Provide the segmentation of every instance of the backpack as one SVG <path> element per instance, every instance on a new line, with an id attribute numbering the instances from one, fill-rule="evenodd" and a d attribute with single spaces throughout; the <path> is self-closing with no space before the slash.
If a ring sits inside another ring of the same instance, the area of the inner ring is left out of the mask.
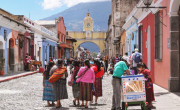
<path id="1" fill-rule="evenodd" d="M 137 63 L 139 63 L 141 61 L 140 54 L 139 53 L 135 53 L 135 57 L 134 61 Z"/>

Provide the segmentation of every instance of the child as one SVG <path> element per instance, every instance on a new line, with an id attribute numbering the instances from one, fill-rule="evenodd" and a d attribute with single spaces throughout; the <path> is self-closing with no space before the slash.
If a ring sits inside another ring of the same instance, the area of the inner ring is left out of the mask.
<path id="1" fill-rule="evenodd" d="M 108 71 L 108 75 L 111 74 L 112 76 L 114 68 L 113 62 L 112 64 L 111 62 L 110 67 Z"/>
<path id="2" fill-rule="evenodd" d="M 150 70 L 148 70 L 146 65 L 143 63 L 139 63 L 137 66 L 137 67 L 141 74 L 143 74 L 146 79 L 145 81 L 146 93 L 146 100 L 148 103 L 147 107 L 150 108 L 154 108 L 153 104 L 152 106 L 152 101 L 156 100 L 155 99 L 154 97 L 153 84 L 151 77 Z"/>

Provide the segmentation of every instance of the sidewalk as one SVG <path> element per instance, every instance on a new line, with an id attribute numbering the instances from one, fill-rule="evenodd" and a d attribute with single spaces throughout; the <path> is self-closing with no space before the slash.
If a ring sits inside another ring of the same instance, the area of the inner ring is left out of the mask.
<path id="1" fill-rule="evenodd" d="M 21 77 L 28 76 L 26 75 L 31 75 L 39 72 L 37 71 L 28 71 L 30 72 L 25 72 L 17 74 L 10 75 L 6 76 L 0 76 L 0 83 L 3 82 L 7 81 Z"/>
<path id="2" fill-rule="evenodd" d="M 155 99 L 155 103 L 154 101 L 153 105 L 156 106 L 156 110 L 180 110 L 180 92 L 175 93 L 169 92 L 169 91 L 165 89 L 160 87 L 160 86 L 154 84 Z"/>

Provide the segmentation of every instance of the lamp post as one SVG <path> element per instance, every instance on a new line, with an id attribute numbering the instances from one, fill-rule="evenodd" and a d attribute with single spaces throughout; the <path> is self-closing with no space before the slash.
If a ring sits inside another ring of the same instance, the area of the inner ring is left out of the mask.
<path id="1" fill-rule="evenodd" d="M 145 6 L 146 7 L 136 7 L 139 8 L 148 8 L 146 9 L 151 8 L 168 8 L 164 6 L 159 7 L 151 6 L 151 5 L 153 1 L 154 0 L 143 0 L 143 2 Z"/>
<path id="2" fill-rule="evenodd" d="M 151 5 L 153 0 L 143 0 L 144 5 L 147 7 L 149 7 Z"/>

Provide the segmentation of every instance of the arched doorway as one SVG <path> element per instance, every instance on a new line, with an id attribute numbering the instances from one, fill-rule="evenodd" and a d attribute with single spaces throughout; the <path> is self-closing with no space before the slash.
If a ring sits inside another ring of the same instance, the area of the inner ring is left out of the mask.
<path id="1" fill-rule="evenodd" d="M 9 38 L 9 68 L 10 70 L 14 70 L 14 41 L 12 37 L 10 40 Z"/>
<path id="2" fill-rule="evenodd" d="M 84 42 L 80 44 L 77 49 L 78 53 L 78 57 L 84 58 L 88 58 L 97 57 L 98 53 L 100 56 L 101 52 L 100 54 L 100 49 L 98 45 L 92 42 Z"/>
<path id="3" fill-rule="evenodd" d="M 4 45 L 2 41 L 0 41 L 0 58 L 4 58 L 4 48 L 3 50 Z"/>

